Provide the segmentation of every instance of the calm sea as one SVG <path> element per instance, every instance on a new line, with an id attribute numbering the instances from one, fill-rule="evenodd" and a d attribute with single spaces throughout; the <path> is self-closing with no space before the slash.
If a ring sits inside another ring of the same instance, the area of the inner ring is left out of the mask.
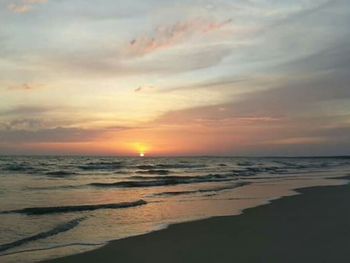
<path id="1" fill-rule="evenodd" d="M 347 175 L 350 170 L 350 158 L 243 158 L 221 157 L 171 158 L 129 158 L 107 157 L 0 157 L 0 262 L 33 262 L 94 249 L 112 240 L 145 233 L 163 228 L 170 224 L 215 216 L 239 214 L 244 209 L 267 203 L 271 200 L 296 193 L 292 189 L 311 186 L 343 184 L 347 181 L 336 177 Z"/>

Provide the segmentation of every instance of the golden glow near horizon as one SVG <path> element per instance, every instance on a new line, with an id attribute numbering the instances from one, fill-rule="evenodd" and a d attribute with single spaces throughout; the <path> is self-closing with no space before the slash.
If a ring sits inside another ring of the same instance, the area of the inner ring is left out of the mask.
<path id="1" fill-rule="evenodd" d="M 139 155 L 140 157 L 144 157 L 147 151 L 148 152 L 150 150 L 150 146 L 148 144 L 142 143 L 137 142 L 132 144 L 132 148 L 136 150 L 136 151 Z"/>

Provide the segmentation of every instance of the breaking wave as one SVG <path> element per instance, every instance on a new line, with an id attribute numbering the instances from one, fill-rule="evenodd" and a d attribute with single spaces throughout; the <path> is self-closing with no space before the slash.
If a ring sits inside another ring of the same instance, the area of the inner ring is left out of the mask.
<path id="1" fill-rule="evenodd" d="M 187 195 L 201 193 L 205 193 L 218 192 L 226 190 L 230 190 L 248 185 L 251 184 L 248 182 L 241 182 L 231 185 L 213 188 L 203 189 L 194 190 L 182 191 L 175 191 L 163 192 L 155 194 L 153 195 L 156 196 L 170 196 Z"/>
<path id="2" fill-rule="evenodd" d="M 135 177 L 141 179 L 146 179 L 148 180 L 132 181 L 122 181 L 111 183 L 91 183 L 90 186 L 101 187 L 121 187 L 119 188 L 146 187 L 165 186 L 169 185 L 188 184 L 196 183 L 213 182 L 218 182 L 229 181 L 235 179 L 231 174 L 211 174 L 204 176 L 176 176 L 142 177 Z"/>
<path id="3" fill-rule="evenodd" d="M 147 204 L 147 202 L 141 199 L 133 202 L 111 203 L 107 204 L 87 205 L 68 206 L 46 207 L 33 207 L 15 210 L 6 211 L 0 212 L 3 214 L 13 213 L 17 213 L 29 215 L 39 215 L 59 213 L 79 212 L 84 211 L 91 211 L 101 209 L 116 209 L 132 207 L 139 206 Z"/>
<path id="4" fill-rule="evenodd" d="M 0 252 L 2 252 L 10 249 L 24 244 L 30 242 L 38 240 L 47 238 L 51 236 L 56 235 L 60 233 L 68 231 L 74 228 L 79 225 L 79 223 L 85 219 L 87 218 L 85 217 L 81 217 L 59 225 L 52 229 L 48 231 L 42 232 L 35 235 L 31 236 L 8 243 L 0 245 Z"/>

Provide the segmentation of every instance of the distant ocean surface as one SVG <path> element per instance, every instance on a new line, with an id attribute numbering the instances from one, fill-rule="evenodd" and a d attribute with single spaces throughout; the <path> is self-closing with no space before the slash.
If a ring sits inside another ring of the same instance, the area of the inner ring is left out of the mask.
<path id="1" fill-rule="evenodd" d="M 0 262 L 33 262 L 94 249 L 112 240 L 154 231 L 165 227 L 169 224 L 217 216 L 238 214 L 244 209 L 264 204 L 279 197 L 294 194 L 293 189 L 311 186 L 344 184 L 345 180 L 336 178 L 347 175 L 350 170 L 350 159 L 345 157 L 333 158 L 244 158 L 222 157 L 154 158 L 82 157 L 0 157 Z"/>

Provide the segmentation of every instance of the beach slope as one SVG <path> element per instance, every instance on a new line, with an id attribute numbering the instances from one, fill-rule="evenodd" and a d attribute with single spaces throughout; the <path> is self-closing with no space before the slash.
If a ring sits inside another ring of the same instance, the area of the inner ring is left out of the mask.
<path id="1" fill-rule="evenodd" d="M 218 217 L 204 220 L 173 225 L 164 230 L 126 239 L 114 241 L 99 249 L 85 253 L 48 261 L 50 263 L 105 262 L 144 262 L 156 263 L 189 262 L 193 263 L 218 262 L 234 262 L 238 263 L 245 262 L 285 262 L 302 262 L 311 263 L 330 262 L 334 263 L 343 262 L 350 262 L 350 185 L 321 187 L 298 190 L 303 194 L 284 198 L 274 201 L 270 204 L 246 210 L 243 214 L 238 216 Z"/>

